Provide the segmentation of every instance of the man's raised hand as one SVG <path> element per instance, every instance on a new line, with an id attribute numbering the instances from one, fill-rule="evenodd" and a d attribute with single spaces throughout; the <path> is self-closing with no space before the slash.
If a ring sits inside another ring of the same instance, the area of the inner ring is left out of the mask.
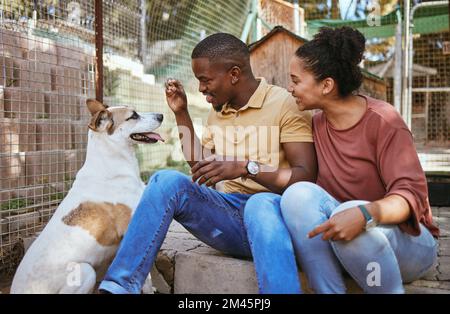
<path id="1" fill-rule="evenodd" d="M 166 100 L 169 106 L 174 113 L 182 112 L 187 110 L 187 98 L 183 87 L 180 81 L 173 79 L 169 78 L 165 83 L 165 88 Z"/>

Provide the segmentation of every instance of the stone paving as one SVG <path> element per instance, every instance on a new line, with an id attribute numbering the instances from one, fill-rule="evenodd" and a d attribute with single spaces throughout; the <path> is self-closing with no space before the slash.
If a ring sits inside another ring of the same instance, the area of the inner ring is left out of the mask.
<path id="1" fill-rule="evenodd" d="M 437 263 L 433 269 L 421 279 L 411 284 L 407 287 L 407 291 L 415 293 L 443 293 L 450 294 L 450 207 L 434 207 L 432 209 L 435 223 L 439 226 L 441 233 L 439 241 L 439 246 L 438 259 Z"/>
<path id="2" fill-rule="evenodd" d="M 152 270 L 153 283 L 159 293 L 258 293 L 256 278 L 251 260 L 242 260 L 229 257 L 213 249 L 199 241 L 185 230 L 180 224 L 173 222 L 158 255 L 156 263 Z M 441 228 L 441 236 L 439 240 L 439 255 L 437 265 L 421 279 L 405 286 L 406 293 L 427 293 L 432 294 L 441 293 L 450 294 L 450 207 L 433 207 L 434 222 Z M 346 282 L 349 293 L 361 293 L 361 290 L 352 279 L 347 278 Z M 304 275 L 300 272 L 300 278 L 303 286 L 307 292 L 312 292 L 308 289 Z"/>
<path id="3" fill-rule="evenodd" d="M 179 224 L 173 221 L 152 270 L 152 279 L 157 293 L 167 294 L 172 293 L 258 293 L 257 283 L 252 260 L 237 259 L 227 256 L 199 241 Z M 405 286 L 406 293 L 435 294 L 450 294 L 450 207 L 433 207 L 434 222 L 441 228 L 441 236 L 439 240 L 439 256 L 436 265 L 421 279 Z M 361 290 L 351 278 L 346 278 L 348 293 L 361 293 Z M 0 281 L 0 293 L 9 293 L 9 283 Z M 299 273 L 301 281 L 306 293 L 312 293 L 307 287 L 307 283 L 303 273 Z"/>

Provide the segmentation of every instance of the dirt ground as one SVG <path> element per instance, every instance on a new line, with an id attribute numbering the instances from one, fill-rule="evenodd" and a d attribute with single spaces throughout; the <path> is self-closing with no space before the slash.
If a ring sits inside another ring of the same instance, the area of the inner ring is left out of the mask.
<path id="1" fill-rule="evenodd" d="M 13 278 L 2 278 L 0 281 L 0 294 L 9 294 L 10 290 L 10 286 L 12 279 Z"/>

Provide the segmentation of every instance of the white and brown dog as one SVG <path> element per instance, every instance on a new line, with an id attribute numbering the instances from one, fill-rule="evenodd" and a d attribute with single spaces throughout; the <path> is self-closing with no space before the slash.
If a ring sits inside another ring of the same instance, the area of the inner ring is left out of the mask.
<path id="1" fill-rule="evenodd" d="M 89 127 L 87 151 L 85 163 L 79 171 L 71 188 L 42 232 L 27 251 L 16 272 L 11 288 L 11 293 L 91 293 L 96 283 L 97 271 L 106 268 L 114 256 L 130 220 L 144 190 L 145 186 L 141 179 L 137 159 L 135 155 L 135 144 L 144 143 L 155 143 L 163 138 L 153 131 L 161 125 L 164 115 L 155 113 L 139 114 L 130 107 L 108 107 L 95 100 L 89 99 L 87 105 L 92 116 Z M 148 287 L 149 280 L 145 283 Z"/>

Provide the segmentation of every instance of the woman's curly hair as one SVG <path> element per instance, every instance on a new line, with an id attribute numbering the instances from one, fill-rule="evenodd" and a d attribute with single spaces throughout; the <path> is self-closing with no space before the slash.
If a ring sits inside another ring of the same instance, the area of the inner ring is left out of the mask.
<path id="1" fill-rule="evenodd" d="M 334 29 L 324 27 L 316 34 L 312 40 L 306 43 L 297 50 L 295 55 L 303 61 L 307 70 L 311 71 L 318 82 L 328 77 L 333 78 L 337 83 L 339 94 L 343 97 L 347 96 L 360 87 L 363 78 L 360 67 L 358 65 L 362 60 L 365 47 L 365 37 L 358 30 L 348 27 L 343 27 Z"/>

